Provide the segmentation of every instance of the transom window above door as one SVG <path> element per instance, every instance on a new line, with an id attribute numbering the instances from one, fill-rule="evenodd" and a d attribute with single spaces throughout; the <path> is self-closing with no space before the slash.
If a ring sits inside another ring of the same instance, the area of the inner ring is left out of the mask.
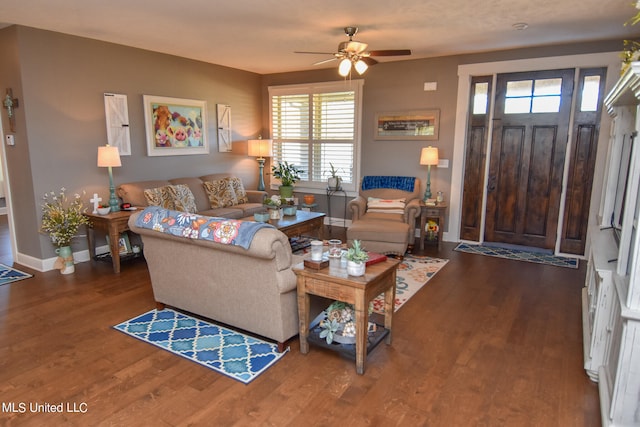
<path id="1" fill-rule="evenodd" d="M 560 109 L 562 82 L 562 78 L 552 78 L 550 79 L 544 79 L 511 81 L 507 82 L 505 98 L 504 114 L 552 113 L 557 113 Z"/>

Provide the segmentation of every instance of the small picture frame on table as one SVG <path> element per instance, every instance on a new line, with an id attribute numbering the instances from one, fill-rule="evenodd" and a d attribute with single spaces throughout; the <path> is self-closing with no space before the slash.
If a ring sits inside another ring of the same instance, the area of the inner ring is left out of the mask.
<path id="1" fill-rule="evenodd" d="M 131 243 L 130 242 L 128 234 L 125 232 L 120 235 L 118 242 L 119 254 L 120 255 L 124 255 L 132 253 Z M 110 245 L 110 241 L 109 236 L 106 236 L 106 240 L 108 245 Z"/>

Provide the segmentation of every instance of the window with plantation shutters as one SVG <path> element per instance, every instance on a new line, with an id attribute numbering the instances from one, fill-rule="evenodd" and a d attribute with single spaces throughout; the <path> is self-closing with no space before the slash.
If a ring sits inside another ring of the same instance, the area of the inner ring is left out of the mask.
<path id="1" fill-rule="evenodd" d="M 360 141 L 360 117 L 362 80 L 355 80 L 350 82 L 326 83 L 303 85 L 277 86 L 269 87 L 271 123 L 271 137 L 274 142 L 272 163 L 287 161 L 304 170 L 301 181 L 296 184 L 297 189 L 325 189 L 332 166 L 340 177 L 343 189 L 354 191 L 358 180 L 357 160 Z"/>

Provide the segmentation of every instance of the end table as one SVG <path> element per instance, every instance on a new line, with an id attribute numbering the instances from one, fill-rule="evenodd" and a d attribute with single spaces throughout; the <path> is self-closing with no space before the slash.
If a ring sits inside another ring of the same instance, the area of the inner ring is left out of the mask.
<path id="1" fill-rule="evenodd" d="M 445 213 L 447 208 L 447 204 L 442 202 L 435 205 L 426 205 L 422 200 L 420 203 L 421 210 L 420 221 L 420 250 L 424 250 L 425 242 L 425 228 L 428 218 L 438 218 L 438 234 L 437 238 L 438 250 L 441 244 L 444 225 L 445 225 Z"/>
<path id="2" fill-rule="evenodd" d="M 355 352 L 356 372 L 360 375 L 364 374 L 367 351 L 367 331 L 369 302 L 384 292 L 385 303 L 384 327 L 387 333 L 384 338 L 387 345 L 391 345 L 392 318 L 394 310 L 396 283 L 396 270 L 401 261 L 389 257 L 387 260 L 366 267 L 365 275 L 359 277 L 349 276 L 344 268 L 330 266 L 317 270 L 305 267 L 303 262 L 292 267 L 297 277 L 297 295 L 298 301 L 300 352 L 306 354 L 309 350 L 309 323 L 310 295 L 316 295 L 345 302 L 354 305 L 356 317 L 356 335 Z"/>
<path id="3" fill-rule="evenodd" d="M 91 259 L 94 260 L 96 255 L 95 250 L 96 249 L 95 242 L 94 230 L 99 229 L 109 236 L 109 241 L 114 273 L 120 273 L 119 237 L 121 233 L 129 230 L 128 221 L 130 216 L 137 211 L 119 211 L 103 215 L 88 213 L 83 214 L 89 219 L 89 223 L 86 227 L 87 235 L 88 247 Z"/>

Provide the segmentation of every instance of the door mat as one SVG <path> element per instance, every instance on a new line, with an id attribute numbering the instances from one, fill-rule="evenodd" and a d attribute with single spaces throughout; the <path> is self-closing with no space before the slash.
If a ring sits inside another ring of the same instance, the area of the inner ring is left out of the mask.
<path id="1" fill-rule="evenodd" d="M 0 286 L 8 284 L 17 281 L 33 277 L 33 275 L 26 273 L 0 263 Z"/>
<path id="2" fill-rule="evenodd" d="M 531 262 L 536 263 L 578 269 L 578 258 L 556 256 L 535 251 L 529 251 L 510 248 L 473 244 L 461 243 L 453 250 L 467 253 L 478 254 L 514 260 Z"/>
<path id="3" fill-rule="evenodd" d="M 283 357 L 287 351 L 279 353 L 276 345 L 248 335 L 168 309 L 158 311 L 154 309 L 144 314 L 114 326 L 116 330 L 190 360 L 246 384 L 250 382 Z"/>

